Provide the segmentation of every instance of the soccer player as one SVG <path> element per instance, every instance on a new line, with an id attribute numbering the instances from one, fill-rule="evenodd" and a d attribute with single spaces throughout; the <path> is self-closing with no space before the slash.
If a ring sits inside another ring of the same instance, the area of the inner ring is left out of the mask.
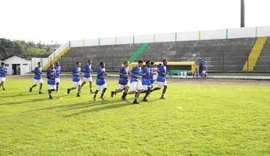
<path id="1" fill-rule="evenodd" d="M 92 72 L 91 68 L 92 64 L 92 60 L 88 60 L 87 64 L 84 66 L 84 70 L 82 71 L 84 71 L 84 75 L 83 82 L 81 87 L 83 87 L 88 81 L 89 83 L 90 93 L 93 93 L 92 88 L 92 77 L 91 72 Z"/>
<path id="2" fill-rule="evenodd" d="M 151 81 L 151 76 L 150 65 L 151 67 L 150 61 L 146 61 L 146 64 L 142 69 L 141 73 L 142 77 L 143 93 L 145 93 L 145 95 L 143 99 L 143 101 L 148 102 L 147 98 L 151 91 L 152 82 Z"/>
<path id="3" fill-rule="evenodd" d="M 162 94 L 160 98 L 161 99 L 165 99 L 164 95 L 165 95 L 167 88 L 167 79 L 166 81 L 167 70 L 166 65 L 167 67 L 167 60 L 165 60 L 167 59 L 163 60 L 163 65 L 159 65 L 157 70 L 158 74 L 157 81 L 158 86 L 153 89 L 152 91 L 161 90 L 159 89 L 163 88 Z"/>
<path id="4" fill-rule="evenodd" d="M 133 68 L 130 73 L 131 74 L 131 78 L 130 83 L 131 81 L 130 88 L 130 92 L 127 94 L 135 94 L 135 98 L 133 102 L 133 104 L 139 104 L 138 101 L 139 96 L 143 89 L 142 84 L 140 79 L 139 79 L 141 75 L 141 68 L 143 64 L 143 60 L 139 60 L 138 63 L 138 65 L 134 67 Z"/>
<path id="5" fill-rule="evenodd" d="M 57 87 L 56 83 L 56 79 L 57 75 L 56 68 L 55 70 L 53 63 L 52 65 L 51 63 L 50 68 L 47 72 L 46 77 L 47 77 L 48 89 L 49 99 L 53 99 L 52 94 L 53 91 L 56 91 L 56 85 Z"/>
<path id="6" fill-rule="evenodd" d="M 39 83 L 39 94 L 42 94 L 41 90 L 42 90 L 43 83 L 42 74 L 42 69 L 41 64 L 42 63 L 38 62 L 38 66 L 32 71 L 34 74 L 34 84 L 30 87 L 29 92 L 32 92 L 32 89 L 38 85 Z"/>
<path id="7" fill-rule="evenodd" d="M 151 80 L 152 86 L 151 86 L 152 88 L 157 78 L 158 73 L 157 72 L 157 67 L 153 61 L 151 61 L 151 65 L 150 69 L 151 75 Z"/>
<path id="8" fill-rule="evenodd" d="M 124 91 L 122 95 L 122 100 L 126 100 L 126 96 L 128 92 L 129 86 L 128 75 L 129 77 L 129 68 L 128 70 L 129 62 L 127 61 L 126 60 L 123 64 L 123 68 L 122 66 L 119 72 L 119 79 L 118 84 L 119 82 L 119 88 L 114 91 L 111 91 L 111 97 L 112 97 L 118 93 Z"/>
<path id="9" fill-rule="evenodd" d="M 60 83 L 60 77 L 61 71 L 61 67 L 59 62 L 56 62 L 55 65 L 55 69 L 54 67 L 56 74 L 55 80 L 56 82 L 56 92 L 58 92 Z"/>
<path id="10" fill-rule="evenodd" d="M 72 75 L 73 87 L 67 89 L 67 94 L 70 94 L 70 91 L 73 90 L 77 89 L 78 87 L 77 97 L 80 97 L 81 87 L 81 77 L 80 79 L 81 71 L 81 67 L 80 69 L 81 64 L 80 62 L 76 62 L 75 66 L 72 70 Z"/>
<path id="11" fill-rule="evenodd" d="M 104 98 L 103 97 L 107 89 L 107 85 L 105 79 L 106 73 L 105 68 L 105 64 L 104 62 L 100 62 L 100 67 L 98 67 L 96 71 L 97 75 L 96 83 L 97 87 L 95 92 L 94 95 L 93 99 L 95 102 L 96 98 L 96 95 L 97 97 L 98 92 L 102 90 L 101 97 L 100 97 L 104 102 Z"/>
<path id="12" fill-rule="evenodd" d="M 202 58 L 198 58 L 200 59 L 197 61 L 197 63 L 199 66 L 199 73 L 202 78 L 202 73 L 205 63 L 205 62 Z"/>
<path id="13" fill-rule="evenodd" d="M 1 88 L 5 91 L 4 83 L 6 79 L 7 69 L 5 66 L 5 63 L 3 62 L 1 62 L 0 71 L 0 88 L 3 87 Z"/>

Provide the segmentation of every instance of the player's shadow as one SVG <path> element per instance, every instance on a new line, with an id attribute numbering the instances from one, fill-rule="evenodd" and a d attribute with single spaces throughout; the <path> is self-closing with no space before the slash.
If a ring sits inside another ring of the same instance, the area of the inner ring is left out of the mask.
<path id="1" fill-rule="evenodd" d="M 80 104 L 72 105 L 72 107 L 67 108 L 67 107 L 61 111 L 68 111 L 78 109 L 86 109 L 90 107 L 96 106 L 98 105 L 103 107 L 100 107 L 88 110 L 82 110 L 81 112 L 75 113 L 69 115 L 63 116 L 66 117 L 70 117 L 86 113 L 97 112 L 110 109 L 115 109 L 123 107 L 132 105 L 137 106 L 139 106 L 132 104 L 128 99 L 127 101 L 123 101 L 123 103 L 119 103 L 119 101 L 99 101 L 89 104 Z M 141 100 L 141 103 L 138 105 L 144 105 L 149 103 L 147 102 L 142 102 Z M 151 100 L 150 102 L 160 101 L 160 99 L 153 99 L 155 100 Z M 111 105 L 108 105 L 109 103 Z M 106 103 L 107 105 L 105 105 Z"/>
<path id="2" fill-rule="evenodd" d="M 29 103 L 35 102 L 40 101 L 38 102 L 42 101 L 46 101 L 49 99 L 47 98 L 41 98 L 39 99 L 30 99 L 22 101 L 12 102 L 5 102 L 0 104 L 0 106 L 3 105 L 19 105 Z"/>
<path id="3" fill-rule="evenodd" d="M 103 106 L 109 104 L 115 104 L 120 101 L 116 100 L 108 101 L 104 100 L 106 101 L 91 101 L 87 104 L 81 103 L 83 104 L 75 104 L 71 106 L 69 106 L 62 110 L 63 111 L 67 111 L 71 110 L 80 109 L 88 108 L 94 106 L 99 106 L 97 105 Z"/>
<path id="4" fill-rule="evenodd" d="M 81 103 L 77 104 L 79 103 L 66 105 L 55 106 L 42 108 L 37 109 L 33 110 L 29 110 L 32 111 L 39 111 L 48 110 L 59 109 L 63 109 L 61 108 L 65 109 L 69 109 L 79 107 L 88 106 L 93 104 L 89 102 L 84 102 L 82 103 Z"/>
<path id="5" fill-rule="evenodd" d="M 27 112 L 36 111 L 51 110 L 56 109 L 56 110 L 58 109 L 63 111 L 64 110 L 80 109 L 81 108 L 93 106 L 95 105 L 106 104 L 105 102 L 99 101 L 87 101 L 89 102 L 75 103 L 76 104 L 61 105 L 48 107 L 36 109 L 27 111 Z"/>
<path id="6" fill-rule="evenodd" d="M 1 96 L 0 94 L 0 97 L 6 98 L 13 97 L 17 97 L 15 98 L 23 96 L 28 96 L 32 94 L 26 93 L 19 93 L 17 94 L 13 94 L 5 95 Z"/>
<path id="7" fill-rule="evenodd" d="M 104 107 L 99 107 L 91 109 L 84 110 L 76 113 L 68 114 L 70 115 L 66 115 L 63 117 L 67 118 L 83 114 L 88 113 L 95 113 L 101 111 L 112 109 L 115 109 L 128 106 L 132 105 L 134 104 L 126 103 L 117 104 L 115 103 L 111 104 L 111 102 L 106 103 L 111 105 L 107 105 L 103 106 L 105 105 L 96 104 L 94 105 L 99 105 Z"/>
<path id="8" fill-rule="evenodd" d="M 115 109 L 128 106 L 135 105 L 133 106 L 138 106 L 131 103 L 131 102 L 133 99 L 131 101 L 127 101 L 119 102 L 118 100 L 108 101 L 92 101 L 79 103 L 64 105 L 56 106 L 41 108 L 33 110 L 28 111 L 28 112 L 33 111 L 37 111 L 50 110 L 65 111 L 80 110 L 82 111 L 78 112 L 63 116 L 66 118 L 76 116 L 81 114 L 98 112 L 110 109 Z M 157 99 L 153 100 L 150 100 L 150 102 L 152 102 L 160 100 L 161 99 Z M 138 105 L 144 105 L 148 103 L 142 102 Z M 89 109 L 93 107 L 96 106 L 96 108 L 91 109 Z"/>

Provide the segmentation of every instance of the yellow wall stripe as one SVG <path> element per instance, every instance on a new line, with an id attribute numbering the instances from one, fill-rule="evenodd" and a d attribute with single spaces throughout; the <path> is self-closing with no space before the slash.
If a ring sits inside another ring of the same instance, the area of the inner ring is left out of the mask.
<path id="1" fill-rule="evenodd" d="M 267 39 L 266 37 L 258 37 L 256 41 L 251 52 L 250 52 L 249 56 L 244 65 L 242 71 L 244 71 L 248 72 L 253 71 L 255 67 L 259 57 L 263 49 Z"/>

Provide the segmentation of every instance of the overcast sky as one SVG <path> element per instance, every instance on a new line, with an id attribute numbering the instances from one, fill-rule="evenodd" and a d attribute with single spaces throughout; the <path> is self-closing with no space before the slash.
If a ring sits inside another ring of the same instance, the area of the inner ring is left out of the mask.
<path id="1" fill-rule="evenodd" d="M 69 40 L 80 39 L 121 36 L 146 34 L 190 31 L 235 28 L 240 27 L 240 0 L 0 0 L 0 13 L 1 17 L 0 28 L 0 38 L 17 39 L 39 41 L 49 43 L 53 40 L 59 43 L 63 43 Z M 246 27 L 263 26 L 270 26 L 270 0 L 245 0 L 246 6 Z"/>

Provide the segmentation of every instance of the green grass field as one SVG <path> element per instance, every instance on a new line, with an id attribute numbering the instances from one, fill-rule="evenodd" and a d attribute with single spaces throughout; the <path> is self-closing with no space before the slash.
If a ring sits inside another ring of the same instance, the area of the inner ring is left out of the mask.
<path id="1" fill-rule="evenodd" d="M 149 99 L 150 102 L 137 105 L 131 104 L 133 95 L 129 97 L 130 103 L 120 101 L 119 94 L 111 100 L 109 92 L 117 87 L 117 81 L 108 80 L 108 90 L 105 103 L 99 100 L 92 102 L 92 95 L 88 94 L 88 86 L 84 88 L 81 98 L 77 98 L 75 91 L 68 96 L 65 89 L 72 85 L 70 79 L 64 79 L 59 93 L 54 94 L 54 99 L 49 101 L 46 91 L 48 85 L 44 85 L 43 94 L 39 95 L 36 87 L 31 94 L 27 91 L 32 83 L 32 78 L 14 78 L 9 77 L 6 82 L 6 91 L 0 91 L 0 155 L 6 156 L 11 155 L 93 155 L 257 155 L 270 155 L 270 86 L 268 82 L 238 83 L 203 81 L 169 81 L 168 93 L 165 100 L 159 100 L 160 92 L 153 93 Z"/>

